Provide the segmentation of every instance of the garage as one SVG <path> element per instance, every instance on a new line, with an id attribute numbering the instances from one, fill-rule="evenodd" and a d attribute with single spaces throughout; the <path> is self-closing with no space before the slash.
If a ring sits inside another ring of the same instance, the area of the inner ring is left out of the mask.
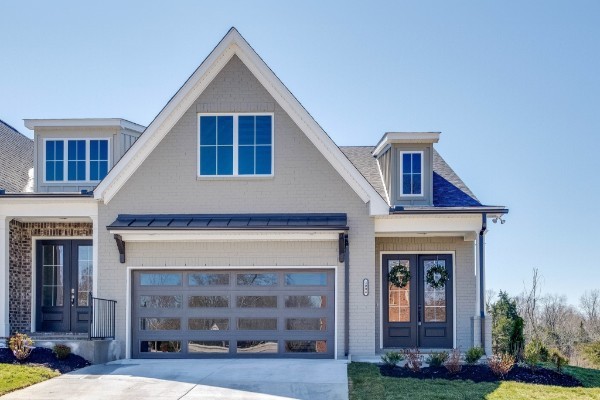
<path id="1" fill-rule="evenodd" d="M 149 269 L 132 271 L 132 335 L 132 358 L 198 358 L 221 357 L 276 357 L 333 358 L 335 347 L 335 274 L 333 269 L 247 269 L 225 270 L 210 269 L 176 270 Z"/>

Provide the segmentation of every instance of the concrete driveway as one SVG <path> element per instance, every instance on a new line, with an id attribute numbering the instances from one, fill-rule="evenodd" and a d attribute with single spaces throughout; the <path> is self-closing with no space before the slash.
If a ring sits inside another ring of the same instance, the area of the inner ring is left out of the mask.
<path id="1" fill-rule="evenodd" d="M 325 360 L 225 359 L 223 360 L 128 360 L 87 367 L 6 395 L 2 399 L 45 400 L 96 399 L 109 400 L 159 399 L 163 400 L 180 399 L 190 400 L 203 399 L 250 399 L 281 400 L 285 399 L 344 400 L 348 399 L 347 366 L 345 361 Z"/>

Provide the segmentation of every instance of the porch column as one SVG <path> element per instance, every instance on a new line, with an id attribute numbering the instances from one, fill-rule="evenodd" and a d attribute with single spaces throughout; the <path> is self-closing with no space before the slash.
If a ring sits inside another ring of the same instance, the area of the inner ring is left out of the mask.
<path id="1" fill-rule="evenodd" d="M 4 215 L 0 215 L 0 277 L 1 281 L 0 298 L 0 337 L 7 337 L 10 335 L 9 312 L 9 225 L 9 218 Z"/>
<path id="2" fill-rule="evenodd" d="M 98 297 L 98 271 L 99 267 L 98 262 L 99 256 L 98 243 L 99 237 L 99 233 L 98 216 L 96 215 L 91 216 L 92 224 L 92 239 L 93 261 L 93 283 L 92 288 L 93 296 Z"/>

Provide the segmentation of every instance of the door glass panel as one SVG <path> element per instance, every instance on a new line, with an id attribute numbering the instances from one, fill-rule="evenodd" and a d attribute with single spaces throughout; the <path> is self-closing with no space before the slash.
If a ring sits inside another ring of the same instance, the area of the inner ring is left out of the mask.
<path id="1" fill-rule="evenodd" d="M 140 330 L 153 330 L 181 330 L 181 322 L 179 318 L 140 318 Z"/>
<path id="2" fill-rule="evenodd" d="M 242 354 L 249 353 L 278 353 L 278 346 L 277 341 L 263 340 L 257 340 L 255 341 L 237 341 L 237 352 Z"/>
<path id="3" fill-rule="evenodd" d="M 239 318 L 238 321 L 237 328 L 240 330 L 277 330 L 277 318 Z"/>
<path id="4" fill-rule="evenodd" d="M 229 307 L 229 298 L 226 296 L 190 296 L 189 299 L 189 304 L 188 302 L 189 307 L 201 307 L 205 308 L 224 307 Z"/>
<path id="5" fill-rule="evenodd" d="M 388 308 L 389 322 L 410 322 L 410 281 L 404 288 L 398 288 L 390 282 L 388 285 L 388 293 L 389 297 L 388 302 Z M 412 273 L 409 260 L 388 260 L 388 274 L 395 267 L 399 265 L 405 266 Z"/>
<path id="6" fill-rule="evenodd" d="M 140 307 L 145 308 L 181 308 L 182 300 L 182 296 L 180 295 L 175 296 L 167 295 L 144 295 L 140 297 Z"/>
<path id="7" fill-rule="evenodd" d="M 277 296 L 237 296 L 237 307 L 244 308 L 277 308 Z"/>
<path id="8" fill-rule="evenodd" d="M 285 274 L 285 285 L 290 286 L 327 286 L 327 273 L 314 273 L 289 273 Z"/>
<path id="9" fill-rule="evenodd" d="M 322 340 L 294 340 L 290 341 L 285 341 L 285 352 L 302 353 L 323 353 L 327 352 L 327 345 L 326 341 Z"/>
<path id="10" fill-rule="evenodd" d="M 64 247 L 61 245 L 42 245 L 42 257 L 43 261 L 42 270 L 42 306 L 63 306 L 64 292 L 63 282 L 64 282 L 63 272 L 64 266 Z"/>
<path id="11" fill-rule="evenodd" d="M 310 295 L 298 295 L 294 296 L 285 296 L 285 308 L 326 308 L 327 304 L 326 300 L 326 296 Z"/>
<path id="12" fill-rule="evenodd" d="M 424 314 L 425 322 L 446 322 L 446 287 L 438 288 L 437 289 L 432 287 L 427 283 L 426 278 L 427 272 L 433 267 L 437 265 L 444 267 L 446 267 L 445 260 L 428 260 L 424 262 L 424 270 L 423 274 L 424 284 Z"/>
<path id="13" fill-rule="evenodd" d="M 188 282 L 189 286 L 208 286 L 225 285 L 229 285 L 229 274 L 225 273 L 192 273 L 188 275 Z"/>
<path id="14" fill-rule="evenodd" d="M 140 284 L 143 286 L 181 286 L 182 277 L 180 273 L 140 273 Z"/>
<path id="15" fill-rule="evenodd" d="M 237 285 L 242 286 L 273 286 L 277 285 L 277 274 L 271 273 L 262 273 L 258 274 L 237 274 Z"/>
<path id="16" fill-rule="evenodd" d="M 93 250 L 92 246 L 78 246 L 78 298 L 77 302 L 78 306 L 88 306 L 89 298 L 89 294 L 91 293 L 93 285 Z"/>
<path id="17" fill-rule="evenodd" d="M 327 329 L 326 318 L 287 318 L 286 321 L 286 330 L 297 330 L 320 331 L 326 331 Z"/>
<path id="18" fill-rule="evenodd" d="M 188 353 L 229 353 L 229 341 L 188 341 Z"/>
<path id="19" fill-rule="evenodd" d="M 140 352 L 144 353 L 148 352 L 159 353 L 177 353 L 181 352 L 181 341 L 169 341 L 152 340 L 148 341 L 140 341 Z"/>
<path id="20" fill-rule="evenodd" d="M 207 330 L 216 331 L 225 330 L 229 330 L 229 319 L 225 318 L 189 318 L 188 325 L 190 330 Z"/>

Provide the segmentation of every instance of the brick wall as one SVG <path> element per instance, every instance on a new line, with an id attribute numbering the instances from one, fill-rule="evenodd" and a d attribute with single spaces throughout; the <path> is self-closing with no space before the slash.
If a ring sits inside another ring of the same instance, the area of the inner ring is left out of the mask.
<path id="1" fill-rule="evenodd" d="M 29 332 L 31 328 L 32 274 L 33 269 L 32 262 L 32 255 L 33 237 L 88 237 L 92 235 L 92 223 L 36 223 L 21 222 L 13 220 L 9 225 L 9 320 L 11 332 Z"/>

